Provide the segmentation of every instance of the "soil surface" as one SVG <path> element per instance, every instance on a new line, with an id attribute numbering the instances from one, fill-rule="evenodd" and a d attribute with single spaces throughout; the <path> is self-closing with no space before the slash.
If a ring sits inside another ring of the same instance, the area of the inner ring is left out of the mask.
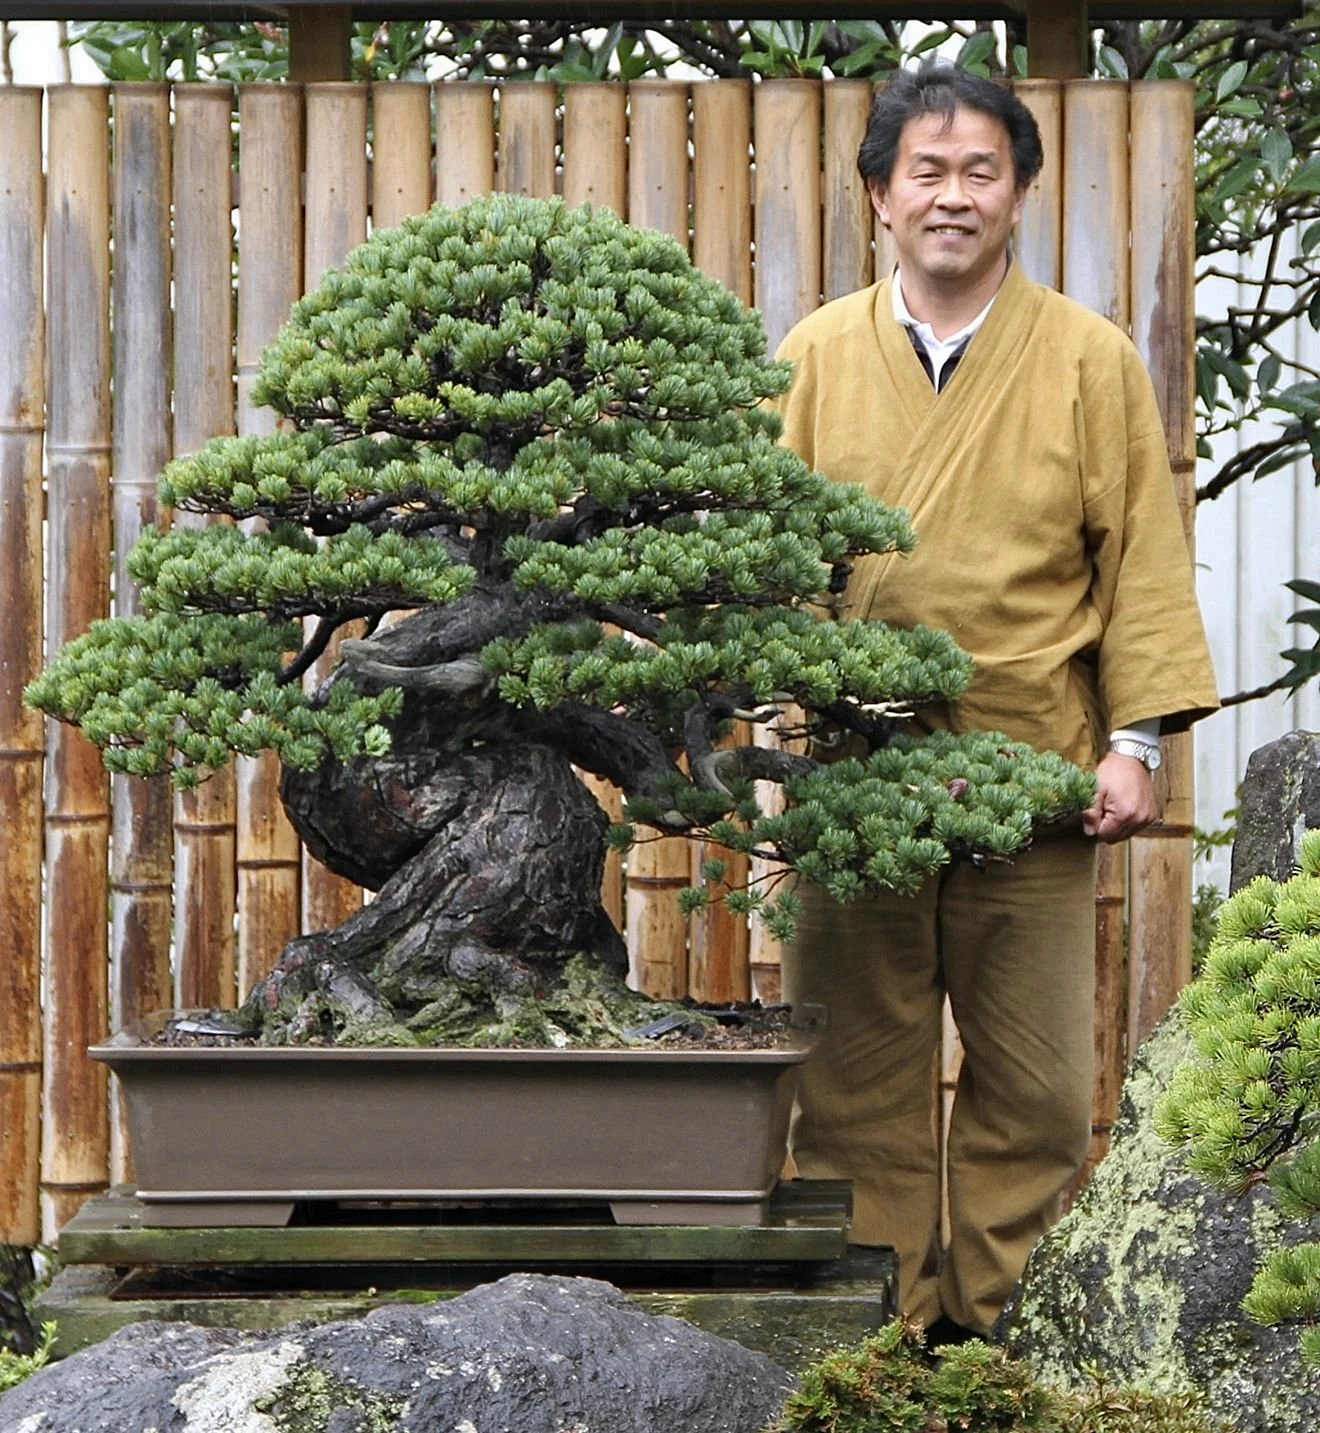
<path id="1" fill-rule="evenodd" d="M 654 1020 L 627 1031 L 627 1038 L 597 1043 L 592 1048 L 667 1048 L 729 1050 L 772 1049 L 785 1043 L 795 1029 L 788 1005 L 762 1006 L 759 1002 L 714 1006 L 685 1001 L 656 1003 Z M 249 1048 L 260 1044 L 260 1035 L 240 1030 L 231 1011 L 189 1012 L 172 1020 L 148 1041 L 154 1046 L 176 1048 Z M 307 1041 L 309 1045 L 329 1046 L 332 1041 Z M 418 1041 L 418 1048 L 429 1047 Z"/>

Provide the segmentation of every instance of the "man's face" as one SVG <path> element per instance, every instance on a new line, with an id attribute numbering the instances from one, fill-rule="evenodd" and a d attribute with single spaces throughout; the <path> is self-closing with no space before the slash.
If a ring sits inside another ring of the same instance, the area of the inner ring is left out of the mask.
<path id="1" fill-rule="evenodd" d="M 946 290 L 973 288 L 1004 262 L 1011 230 L 1020 218 L 1026 190 L 1016 183 L 1008 132 L 999 120 L 975 110 L 957 107 L 950 125 L 942 115 L 925 115 L 909 121 L 902 130 L 896 159 L 887 185 L 870 182 L 873 209 L 894 237 L 902 273 L 921 276 L 929 283 Z"/>

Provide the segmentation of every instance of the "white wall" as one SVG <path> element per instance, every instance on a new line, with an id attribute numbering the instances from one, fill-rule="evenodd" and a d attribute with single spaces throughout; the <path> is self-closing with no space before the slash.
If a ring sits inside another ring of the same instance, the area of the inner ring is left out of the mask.
<path id="1" fill-rule="evenodd" d="M 1254 483 L 1241 481 L 1216 500 L 1201 503 L 1197 516 L 1198 591 L 1210 639 L 1221 696 L 1268 684 L 1285 670 L 1278 652 L 1286 646 L 1310 646 L 1314 629 L 1288 624 L 1287 617 L 1306 604 L 1282 585 L 1296 576 L 1320 581 L 1320 509 L 1313 466 L 1306 459 Z M 1223 813 L 1236 805 L 1236 791 L 1252 751 L 1293 729 L 1320 730 L 1320 689 L 1314 681 L 1294 696 L 1280 693 L 1222 711 L 1196 727 L 1197 824 L 1208 831 L 1226 825 Z M 1218 278 L 1200 281 L 1197 309 L 1203 314 L 1223 313 L 1226 303 L 1249 308 L 1253 290 Z M 1198 482 L 1204 484 L 1233 452 L 1269 436 L 1272 425 L 1252 425 L 1217 442 L 1214 459 L 1198 463 Z M 1313 366 L 1320 364 L 1320 336 L 1304 321 L 1295 323 L 1281 348 Z M 1224 852 L 1198 864 L 1196 879 L 1228 887 L 1228 854 Z"/>

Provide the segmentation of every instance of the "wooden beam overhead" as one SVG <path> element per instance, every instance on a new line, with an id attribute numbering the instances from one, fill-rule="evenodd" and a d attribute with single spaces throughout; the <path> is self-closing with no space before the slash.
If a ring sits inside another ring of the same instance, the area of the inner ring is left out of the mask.
<path id="1" fill-rule="evenodd" d="M 314 5 L 261 3 L 257 0 L 0 0 L 0 18 L 13 20 L 44 19 L 68 20 L 111 19 L 222 21 L 257 20 L 287 23 L 296 12 L 328 8 Z M 443 9 L 444 18 L 465 19 L 498 18 L 599 20 L 603 24 L 621 20 L 724 18 L 729 7 L 718 0 L 448 0 Z M 755 13 L 764 18 L 919 20 L 946 20 L 952 12 L 960 19 L 1022 19 L 1028 15 L 1029 0 L 959 0 L 951 7 L 947 0 L 756 0 Z M 1091 0 L 1087 24 L 1134 19 L 1283 19 L 1301 14 L 1302 0 Z M 424 0 L 357 0 L 348 7 L 353 20 L 437 19 L 437 6 Z M 1074 0 L 1040 0 L 1042 10 L 1069 9 Z"/>
<path id="2" fill-rule="evenodd" d="M 1089 73 L 1090 33 L 1087 0 L 1027 0 L 1027 48 L 1029 73 L 1031 78 L 1062 80 L 1081 78 Z"/>

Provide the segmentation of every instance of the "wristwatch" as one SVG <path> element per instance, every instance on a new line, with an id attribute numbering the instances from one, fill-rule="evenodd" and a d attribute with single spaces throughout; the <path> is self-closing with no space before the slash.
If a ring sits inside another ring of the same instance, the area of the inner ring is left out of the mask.
<path id="1" fill-rule="evenodd" d="M 1145 742 L 1130 738 L 1119 738 L 1110 740 L 1109 751 L 1128 757 L 1134 758 L 1142 763 L 1152 774 L 1161 764 L 1161 749 L 1158 744 Z"/>

